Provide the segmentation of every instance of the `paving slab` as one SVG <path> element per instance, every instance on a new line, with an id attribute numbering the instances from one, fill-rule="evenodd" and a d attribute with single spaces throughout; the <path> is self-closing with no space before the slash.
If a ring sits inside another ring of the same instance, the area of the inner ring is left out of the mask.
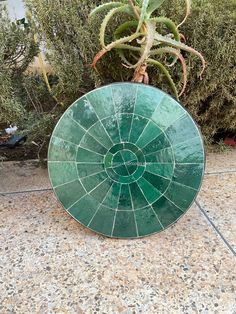
<path id="1" fill-rule="evenodd" d="M 7 192 L 11 192 L 28 190 L 34 189 L 51 188 L 48 176 L 47 168 L 41 166 L 37 160 L 28 160 L 24 161 L 14 162 L 16 161 L 2 162 L 0 164 L 0 193 Z"/>
<path id="2" fill-rule="evenodd" d="M 184 314 L 198 313 L 221 314 L 235 314 L 236 290 L 236 269 L 234 256 L 199 210 L 195 205 L 174 225 L 162 233 L 141 239 L 127 240 L 106 238 L 90 231 L 75 221 L 61 208 L 52 192 L 37 192 L 0 196 L 0 254 L 1 276 L 0 313 L 46 313 L 50 313 L 121 314 Z"/>
<path id="3" fill-rule="evenodd" d="M 206 157 L 206 173 L 213 174 L 219 172 L 236 172 L 236 149 L 233 149 L 233 148 L 221 153 L 208 153 Z"/>
<path id="4" fill-rule="evenodd" d="M 227 173 L 216 175 L 205 176 L 201 190 L 201 191 L 198 197 L 198 201 L 203 210 L 204 210 L 215 225 L 224 236 L 224 237 L 234 249 L 236 253 L 236 172 L 234 173 Z"/>

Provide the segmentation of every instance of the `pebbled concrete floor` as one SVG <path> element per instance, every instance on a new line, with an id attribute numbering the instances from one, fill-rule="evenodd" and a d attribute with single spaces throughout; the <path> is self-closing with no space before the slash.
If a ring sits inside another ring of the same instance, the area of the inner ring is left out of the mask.
<path id="1" fill-rule="evenodd" d="M 53 313 L 124 314 L 189 314 L 193 313 L 228 314 L 236 314 L 236 150 L 221 154 L 210 154 L 207 158 L 206 174 L 201 191 L 196 202 L 183 218 L 164 232 L 143 239 L 129 240 L 109 239 L 96 234 L 84 228 L 70 217 L 59 205 L 50 188 L 46 169 L 39 168 L 36 161 L 20 162 L 9 162 L 0 164 L 0 314 L 49 314 Z"/>

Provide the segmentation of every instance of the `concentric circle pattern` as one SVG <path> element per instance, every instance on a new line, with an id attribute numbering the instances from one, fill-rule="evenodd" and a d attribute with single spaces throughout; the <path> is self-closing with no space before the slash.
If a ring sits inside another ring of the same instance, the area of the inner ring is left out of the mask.
<path id="1" fill-rule="evenodd" d="M 143 84 L 127 83 L 116 83 L 93 90 L 76 101 L 63 115 L 55 128 L 50 141 L 48 156 L 49 175 L 56 195 L 68 213 L 81 223 L 91 229 L 106 236 L 124 238 L 134 238 L 148 235 L 163 230 L 176 221 L 191 205 L 199 190 L 204 171 L 204 151 L 201 136 L 197 127 L 191 117 L 181 105 L 171 97 L 158 89 Z"/>

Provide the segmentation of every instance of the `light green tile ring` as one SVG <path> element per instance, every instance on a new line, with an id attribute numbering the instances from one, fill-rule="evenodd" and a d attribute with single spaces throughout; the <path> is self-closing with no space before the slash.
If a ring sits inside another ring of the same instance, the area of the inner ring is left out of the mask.
<path id="1" fill-rule="evenodd" d="M 72 104 L 63 115 L 55 127 L 50 142 L 48 153 L 48 162 L 49 176 L 56 196 L 68 213 L 79 222 L 90 229 L 106 236 L 120 238 L 138 238 L 162 231 L 175 222 L 186 212 L 193 202 L 200 188 L 204 172 L 205 162 L 204 148 L 200 131 L 187 111 L 173 98 L 159 89 L 144 84 L 128 83 L 115 83 L 91 91 Z"/>

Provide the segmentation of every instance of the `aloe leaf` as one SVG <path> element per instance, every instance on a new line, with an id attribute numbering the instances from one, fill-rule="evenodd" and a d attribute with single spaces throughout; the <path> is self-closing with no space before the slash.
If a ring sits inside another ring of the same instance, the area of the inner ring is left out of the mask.
<path id="1" fill-rule="evenodd" d="M 124 37 L 112 42 L 112 43 L 109 44 L 96 54 L 96 55 L 93 60 L 92 65 L 93 68 L 96 69 L 96 64 L 99 59 L 106 53 L 114 48 L 120 44 L 124 44 L 125 43 L 130 42 L 144 34 L 142 33 L 136 33 L 129 36 Z"/>
<path id="2" fill-rule="evenodd" d="M 179 99 L 178 92 L 175 84 L 169 72 L 162 63 L 159 62 L 153 59 L 148 58 L 150 59 L 147 60 L 148 64 L 151 64 L 157 66 L 163 73 L 166 77 L 169 82 L 170 85 L 175 96 L 178 101 Z"/>
<path id="3" fill-rule="evenodd" d="M 124 5 L 124 3 L 120 2 L 110 2 L 102 4 L 97 7 L 94 8 L 89 15 L 91 17 L 98 13 L 99 13 L 107 9 L 117 8 Z"/>
<path id="4" fill-rule="evenodd" d="M 185 0 L 186 4 L 186 10 L 184 19 L 182 21 L 177 27 L 178 28 L 185 23 L 186 20 L 190 13 L 191 5 L 191 0 Z"/>
<path id="5" fill-rule="evenodd" d="M 101 24 L 99 37 L 100 39 L 100 43 L 102 47 L 105 47 L 105 34 L 106 28 L 111 18 L 117 13 L 124 12 L 133 15 L 133 13 L 129 6 L 127 5 L 111 9 L 107 14 L 103 20 L 102 24 Z"/>
<path id="6" fill-rule="evenodd" d="M 149 2 L 149 0 L 143 0 L 142 5 L 140 16 L 138 26 L 136 32 L 140 32 L 139 31 L 141 28 L 145 20 L 146 16 L 147 9 Z"/>
<path id="7" fill-rule="evenodd" d="M 153 45 L 153 44 L 155 37 L 155 23 L 154 23 L 149 20 L 146 23 L 146 38 L 143 50 L 143 53 L 140 58 L 138 62 L 134 65 L 133 64 L 133 68 L 135 68 L 139 66 L 144 63 L 149 56 L 150 51 Z"/>
<path id="8" fill-rule="evenodd" d="M 129 28 L 135 26 L 133 27 L 137 27 L 138 23 L 138 21 L 132 20 L 133 21 L 128 21 L 122 24 L 115 30 L 114 35 L 115 38 L 118 39 L 119 35 Z"/>
<path id="9" fill-rule="evenodd" d="M 180 41 L 180 34 L 178 30 L 176 25 L 175 24 L 171 19 L 164 17 L 154 17 L 156 18 L 151 18 L 150 21 L 153 21 L 157 23 L 162 23 L 166 25 L 166 26 L 169 30 L 169 31 L 173 33 L 175 40 Z"/>
<path id="10" fill-rule="evenodd" d="M 149 17 L 154 11 L 160 7 L 165 0 L 150 0 L 149 3 L 147 10 L 147 13 Z"/>
<path id="11" fill-rule="evenodd" d="M 186 51 L 194 54 L 200 58 L 202 65 L 202 70 L 200 73 L 200 78 L 202 74 L 204 72 L 205 68 L 206 65 L 205 60 L 201 53 L 200 53 L 196 50 L 193 48 L 188 46 L 183 43 L 179 42 L 165 36 L 159 35 L 161 34 L 156 33 L 155 36 L 155 40 L 157 40 L 159 42 L 167 44 L 172 47 Z"/>
<path id="12" fill-rule="evenodd" d="M 187 68 L 185 60 L 182 55 L 177 49 L 170 47 L 162 47 L 164 48 L 159 48 L 152 51 L 151 50 L 151 55 L 162 54 L 169 53 L 173 55 L 177 58 L 177 60 L 179 59 L 181 63 L 183 72 L 183 86 L 181 92 L 179 93 L 179 97 L 183 94 L 186 88 L 187 82 Z"/>

